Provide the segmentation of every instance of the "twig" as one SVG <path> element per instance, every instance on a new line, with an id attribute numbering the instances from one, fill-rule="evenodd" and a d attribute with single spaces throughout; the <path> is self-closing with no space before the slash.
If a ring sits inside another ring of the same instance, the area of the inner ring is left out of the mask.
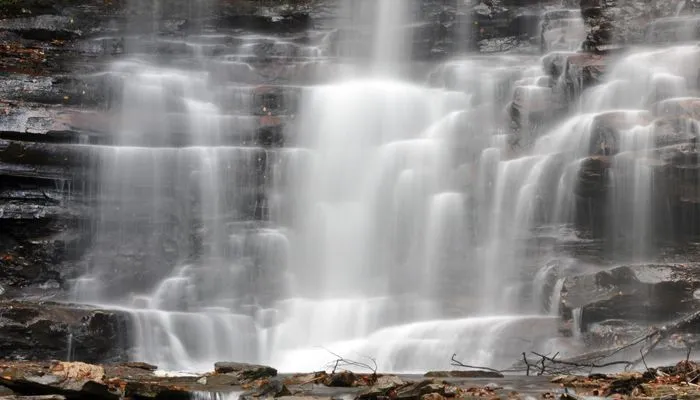
<path id="1" fill-rule="evenodd" d="M 587 368 L 591 367 L 596 368 L 602 368 L 615 365 L 628 365 L 632 363 L 628 361 L 615 361 L 602 364 L 592 363 L 580 363 L 562 360 L 554 360 L 554 359 L 536 352 L 530 352 L 533 354 L 546 360 L 560 364 L 572 366 L 582 368 Z"/>
<path id="2" fill-rule="evenodd" d="M 451 359 L 452 363 L 451 365 L 460 367 L 473 369 L 478 370 L 488 371 L 497 373 L 501 373 L 504 372 L 504 371 L 491 368 L 487 367 L 477 366 L 467 365 L 456 359 L 456 353 L 452 355 Z"/>
<path id="3" fill-rule="evenodd" d="M 375 359 L 370 357 L 366 357 L 371 361 L 373 365 L 369 365 L 369 364 L 347 359 L 329 350 L 324 348 L 326 351 L 336 357 L 333 368 L 330 374 L 335 374 L 338 368 L 343 366 L 358 367 L 363 369 L 367 369 L 372 371 L 372 375 L 376 377 L 378 368 L 378 366 Z"/>
<path id="4" fill-rule="evenodd" d="M 642 362 L 644 363 L 645 368 L 648 372 L 649 368 L 645 360 L 645 358 L 641 348 L 639 349 L 640 353 Z"/>
<path id="5" fill-rule="evenodd" d="M 522 352 L 523 360 L 526 366 L 526 376 L 530 376 L 530 365 L 526 357 L 526 353 L 524 352 Z"/>
<path id="6" fill-rule="evenodd" d="M 690 362 L 689 361 L 690 355 L 692 351 L 692 346 L 688 345 L 686 357 L 686 363 Z"/>

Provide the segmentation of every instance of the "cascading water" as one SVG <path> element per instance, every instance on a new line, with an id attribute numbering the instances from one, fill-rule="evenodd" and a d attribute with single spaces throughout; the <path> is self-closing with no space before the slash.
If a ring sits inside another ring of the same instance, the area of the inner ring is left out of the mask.
<path id="1" fill-rule="evenodd" d="M 552 103 L 553 82 L 537 57 L 510 55 L 453 59 L 431 70 L 426 82 L 408 79 L 409 46 L 414 3 L 406 0 L 345 2 L 360 26 L 369 27 L 372 49 L 342 46 L 337 52 L 354 57 L 343 60 L 330 83 L 291 88 L 301 93 L 300 111 L 288 124 L 294 127 L 283 149 L 249 145 L 248 137 L 282 119 L 273 113 L 268 89 L 230 81 L 246 81 L 256 68 L 251 60 L 260 50 L 302 57 L 301 65 L 327 66 L 329 33 L 316 43 L 256 35 L 230 36 L 199 32 L 181 41 L 154 37 L 134 48 L 138 50 L 168 46 L 186 50 L 186 60 L 170 60 L 169 66 L 143 54 L 113 64 L 111 74 L 119 79 L 121 106 L 113 119 L 115 145 L 96 148 L 101 164 L 100 213 L 89 270 L 76 284 L 77 299 L 125 309 L 133 318 L 134 358 L 172 369 L 209 370 L 215 361 L 230 360 L 268 363 L 283 371 L 316 370 L 335 357 L 326 350 L 352 358 L 373 357 L 382 371 L 418 372 L 449 368 L 451 354 L 459 353 L 467 364 L 505 367 L 524 350 L 543 347 L 556 335 L 563 283 L 560 269 L 549 266 L 537 271 L 549 248 L 539 243 L 548 237 L 563 238 L 563 228 L 574 220 L 578 174 L 587 159 L 613 155 L 609 177 L 616 188 L 607 205 L 613 213 L 610 229 L 614 237 L 632 231 L 633 255 L 641 258 L 654 239 L 653 166 L 645 156 L 656 138 L 649 107 L 687 94 L 696 86 L 698 47 L 679 47 L 658 52 L 644 51 L 624 57 L 601 85 L 585 92 L 577 111 L 537 138 L 537 112 L 521 113 L 522 149 L 512 139 L 502 110 L 528 105 L 531 111 Z M 545 40 L 549 48 L 570 50 L 581 35 L 580 14 L 565 9 L 562 18 L 553 16 Z M 219 47 L 232 42 L 239 43 L 234 54 L 223 53 Z M 605 134 L 610 127 L 623 132 L 618 138 Z"/>

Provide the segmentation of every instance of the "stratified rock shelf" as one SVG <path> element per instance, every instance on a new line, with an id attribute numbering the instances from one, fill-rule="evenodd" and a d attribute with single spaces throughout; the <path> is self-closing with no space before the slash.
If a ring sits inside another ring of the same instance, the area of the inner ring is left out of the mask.
<path id="1" fill-rule="evenodd" d="M 141 246 L 150 238 L 135 234 L 130 248 L 95 254 L 95 241 L 110 244 L 110 237 L 95 237 L 95 225 L 105 199 L 98 198 L 104 145 L 115 144 L 111 130 L 118 115 L 118 94 L 106 71 L 110 64 L 127 56 L 136 43 L 155 57 L 193 57 L 192 50 L 173 41 L 145 41 L 149 34 L 180 39 L 197 26 L 213 33 L 253 33 L 262 36 L 240 82 L 246 91 L 228 103 L 251 122 L 225 138 L 228 144 L 280 148 L 296 139 L 290 122 L 295 118 L 305 85 L 332 81 L 338 66 L 319 67 L 298 57 L 311 39 L 304 32 L 330 28 L 340 6 L 335 0 L 261 2 L 252 0 L 211 1 L 210 9 L 194 16 L 187 0 L 166 1 L 150 33 L 134 31 L 134 22 L 152 19 L 153 11 L 147 2 L 76 0 L 0 0 L 0 319 L 0 359 L 13 360 L 1 363 L 0 383 L 18 394 L 76 398 L 196 398 L 196 392 L 246 393 L 254 397 L 309 396 L 323 398 L 343 393 L 362 399 L 386 398 L 434 400 L 450 397 L 506 395 L 509 389 L 464 381 L 413 381 L 391 376 L 358 377 L 342 392 L 325 392 L 325 374 L 278 378 L 266 368 L 240 380 L 237 364 L 221 365 L 215 373 L 173 378 L 157 375 L 153 366 L 129 364 L 131 323 L 126 312 L 78 304 L 71 289 L 99 256 L 114 264 L 110 278 L 136 290 L 150 288 L 164 276 Z M 615 111 L 598 114 L 592 121 L 593 130 L 571 191 L 575 204 L 572 229 L 576 240 L 533 232 L 533 241 L 557 257 L 545 260 L 533 256 L 538 268 L 551 265 L 543 285 L 556 292 L 541 308 L 561 319 L 561 337 L 578 337 L 584 344 L 604 348 L 632 341 L 654 326 L 666 324 L 700 310 L 700 250 L 696 244 L 700 226 L 700 181 L 697 139 L 700 134 L 700 97 L 668 98 L 661 83 L 644 110 L 635 114 Z M 478 2 L 424 0 L 415 3 L 418 22 L 405 29 L 411 36 L 412 59 L 422 72 L 430 70 L 429 83 L 456 88 L 458 79 L 444 62 L 454 56 L 521 55 L 538 57 L 547 75 L 526 85 L 504 88 L 494 102 L 504 103 L 496 125 L 510 143 L 514 155 L 524 155 L 541 135 L 578 107 L 584 91 L 605 83 L 612 64 L 628 51 L 639 46 L 695 45 L 700 36 L 698 1 L 633 1 L 623 4 L 590 0 L 576 2 L 491 0 Z M 629 248 L 614 229 L 615 216 L 607 209 L 615 189 L 609 175 L 625 131 L 636 125 L 654 125 L 653 145 L 642 160 L 653 176 L 652 208 L 660 210 L 650 224 L 659 241 L 642 262 L 628 262 Z M 250 220 L 267 221 L 270 201 L 261 192 L 268 179 L 267 157 L 262 149 L 250 178 L 252 190 L 245 194 Z M 334 49 L 344 40 L 363 42 L 362 33 L 338 31 L 328 39 Z M 264 40 L 293 33 L 301 36 L 282 51 Z M 700 326 L 689 327 L 677 351 L 697 342 Z M 206 49 L 215 55 L 241 43 L 227 39 Z M 159 262 L 170 266 L 175 260 L 174 250 L 165 248 Z M 542 393 L 559 385 L 540 378 Z M 270 278 L 268 292 L 277 292 L 282 285 Z M 105 365 L 48 362 L 55 359 L 80 361 Z M 583 44 L 579 50 L 572 50 L 572 36 Z M 168 122 L 175 126 L 182 123 L 175 114 Z M 128 276 L 121 273 L 124 265 L 132 267 Z M 650 379 L 632 386 L 636 389 L 650 383 Z M 191 240 L 201 247 L 201 236 Z"/>

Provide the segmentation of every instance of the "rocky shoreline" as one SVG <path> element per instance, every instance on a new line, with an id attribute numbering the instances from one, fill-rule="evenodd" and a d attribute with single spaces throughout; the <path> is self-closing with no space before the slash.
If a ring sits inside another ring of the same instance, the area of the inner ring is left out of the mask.
<path id="1" fill-rule="evenodd" d="M 71 399 L 241 399 L 328 400 L 337 398 L 360 400 L 431 400 L 487 398 L 492 399 L 593 399 L 607 397 L 622 399 L 691 399 L 700 397 L 700 365 L 687 360 L 670 367 L 650 368 L 643 372 L 610 374 L 571 375 L 542 372 L 534 376 L 500 376 L 488 371 L 460 370 L 427 373 L 423 376 L 405 376 L 335 370 L 293 375 L 279 375 L 275 369 L 267 366 L 230 362 L 216 363 L 214 371 L 196 374 L 177 374 L 158 371 L 156 366 L 135 362 L 103 365 L 60 361 L 32 362 L 0 361 L 0 399 L 52 400 Z"/>

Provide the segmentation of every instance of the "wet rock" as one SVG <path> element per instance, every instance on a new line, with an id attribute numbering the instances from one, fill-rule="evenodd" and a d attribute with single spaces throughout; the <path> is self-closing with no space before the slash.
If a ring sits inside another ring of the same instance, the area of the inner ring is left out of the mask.
<path id="1" fill-rule="evenodd" d="M 78 146 L 63 146 L 44 143 L 39 143 L 16 141 L 0 140 L 0 162 L 10 164 L 40 166 L 55 166 L 67 169 L 73 167 L 77 167 L 90 165 L 90 160 L 91 154 L 90 149 Z"/>
<path id="2" fill-rule="evenodd" d="M 587 88 L 602 83 L 607 63 L 605 56 L 589 53 L 576 53 L 567 56 L 564 73 L 565 83 L 569 91 L 570 99 L 577 98 Z"/>
<path id="3" fill-rule="evenodd" d="M 79 363 L 68 363 L 61 362 L 53 364 L 22 365 L 19 369 L 16 365 L 1 365 L 2 375 L 0 379 L 0 384 L 4 385 L 21 394 L 52 394 L 65 395 L 72 398 L 86 398 L 90 396 L 96 399 L 118 399 L 117 395 L 111 393 L 105 383 L 105 371 L 101 366 Z"/>
<path id="4" fill-rule="evenodd" d="M 546 86 L 531 85 L 515 86 L 510 111 L 511 121 L 516 129 L 521 132 L 528 132 L 530 127 L 543 125 L 552 119 L 557 112 L 557 105 L 553 100 L 553 93 L 551 88 Z"/>
<path id="5" fill-rule="evenodd" d="M 0 81 L 0 99 L 9 100 L 51 105 L 95 106 L 106 104 L 109 91 L 103 78 L 79 78 L 65 75 L 43 76 L 25 74 L 13 74 Z"/>
<path id="6" fill-rule="evenodd" d="M 33 138 L 38 140 L 55 141 L 64 141 L 66 142 L 77 141 L 77 137 L 72 133 L 71 118 L 73 112 L 59 107 L 44 106 L 31 104 L 11 102 L 6 102 L 0 106 L 0 115 L 4 115 L 0 122 L 1 138 L 7 139 L 16 138 Z M 10 136 L 11 132 L 15 134 Z"/>
<path id="7" fill-rule="evenodd" d="M 6 30 L 16 33 L 22 37 L 30 39 L 50 41 L 51 40 L 72 40 L 82 35 L 73 18 L 65 16 L 51 15 L 40 15 L 35 17 L 23 18 L 17 18 L 0 20 L 0 30 Z"/>
<path id="8" fill-rule="evenodd" d="M 126 341 L 126 335 L 128 323 L 127 316 L 114 311 L 105 311 L 54 303 L 4 302 L 2 306 L 4 310 L 0 324 L 0 334 L 4 338 L 0 346 L 0 350 L 6 359 L 63 359 L 70 357 L 75 360 L 90 362 L 99 362 L 126 359 L 128 348 Z"/>
<path id="9" fill-rule="evenodd" d="M 397 376 L 389 375 L 383 375 L 377 377 L 375 382 L 367 389 L 358 395 L 357 399 L 376 399 L 388 396 L 390 397 L 395 395 L 397 389 L 409 384 Z"/>
<path id="10" fill-rule="evenodd" d="M 694 142 L 700 133 L 700 126 L 695 119 L 684 117 L 664 117 L 653 120 L 653 147 L 662 147 L 671 146 L 684 143 L 690 143 Z"/>
<path id="11" fill-rule="evenodd" d="M 259 398 L 275 398 L 291 396 L 292 394 L 288 388 L 282 381 L 276 380 L 271 380 L 265 382 L 260 386 L 254 390 L 248 391 L 240 395 L 240 400 L 247 400 Z"/>
<path id="12" fill-rule="evenodd" d="M 669 44 L 674 43 L 691 41 L 700 39 L 700 17 L 696 16 L 681 16 L 679 17 L 672 17 L 660 18 L 653 21 L 646 26 L 645 39 L 647 43 Z"/>
<path id="13" fill-rule="evenodd" d="M 470 371 L 456 370 L 451 371 L 432 371 L 428 372 L 423 376 L 433 378 L 450 378 L 448 377 L 457 378 L 490 378 L 503 377 L 503 374 L 495 371 L 488 371 L 478 370 Z"/>
<path id="14" fill-rule="evenodd" d="M 232 362 L 217 362 L 215 365 L 215 372 L 219 374 L 230 374 L 236 377 L 241 382 L 253 381 L 259 379 L 277 376 L 277 370 L 268 366 L 242 363 Z"/>
<path id="15" fill-rule="evenodd" d="M 700 307 L 700 302 L 692 295 L 700 286 L 700 276 L 697 272 L 698 268 L 695 264 L 646 264 L 640 265 L 621 266 L 589 274 L 569 277 L 565 278 L 561 293 L 562 309 L 581 309 L 581 325 L 584 332 L 593 323 L 614 319 L 650 322 L 667 321 L 695 310 Z"/>
<path id="16" fill-rule="evenodd" d="M 653 109 L 654 115 L 665 117 L 687 117 L 696 120 L 700 120 L 700 98 L 690 97 L 685 97 L 681 98 L 673 98 L 664 100 L 654 104 Z"/>
<path id="17" fill-rule="evenodd" d="M 422 381 L 408 384 L 398 388 L 395 390 L 396 398 L 408 400 L 419 400 L 426 395 L 438 395 L 444 397 L 454 397 L 456 394 L 456 388 L 448 383 L 435 380 L 424 380 Z"/>
<path id="18" fill-rule="evenodd" d="M 138 369 L 142 369 L 148 371 L 154 371 L 158 369 L 158 367 L 154 365 L 143 362 L 140 362 L 134 361 L 132 362 L 128 362 L 120 364 L 120 365 L 125 367 L 127 368 Z"/>
<path id="19" fill-rule="evenodd" d="M 591 131 L 591 142 L 589 151 L 591 155 L 606 156 L 617 154 L 620 148 L 620 132 L 624 130 L 628 130 L 636 126 L 648 125 L 652 121 L 651 114 L 644 110 L 635 110 L 631 111 L 613 111 L 597 114 L 592 122 Z"/>
<path id="20" fill-rule="evenodd" d="M 607 190 L 605 176 L 606 170 L 611 166 L 609 157 L 590 157 L 582 160 L 579 172 L 577 185 L 575 187 L 576 194 L 582 197 L 593 198 L 604 195 Z"/>
<path id="21" fill-rule="evenodd" d="M 357 376 L 353 372 L 349 371 L 342 371 L 342 372 L 331 374 L 324 380 L 324 385 L 331 387 L 351 387 L 355 385 L 357 381 Z"/>
<path id="22" fill-rule="evenodd" d="M 567 61 L 569 57 L 574 55 L 577 53 L 571 52 L 554 51 L 556 52 L 551 52 L 542 57 L 542 61 L 544 70 L 546 74 L 547 74 L 554 80 L 558 79 L 562 75 L 566 69 Z"/>
<path id="23" fill-rule="evenodd" d="M 66 397 L 62 395 L 48 395 L 28 396 L 14 396 L 16 395 L 2 396 L 0 394 L 0 400 L 66 400 Z"/>
<path id="24" fill-rule="evenodd" d="M 0 384 L 13 389 L 17 394 L 28 395 L 48 394 L 61 395 L 74 400 L 101 400 L 113 400 L 125 398 L 152 399 L 189 399 L 202 393 L 227 393 L 234 389 L 229 386 L 218 386 L 200 383 L 200 376 L 158 376 L 140 367 L 132 368 L 126 364 L 112 365 L 98 365 L 75 362 L 1 362 L 0 367 Z"/>
<path id="25" fill-rule="evenodd" d="M 579 10 L 573 9 L 548 10 L 543 15 L 540 33 L 540 39 L 541 49 L 543 53 L 551 51 L 568 51 L 577 50 L 580 46 L 582 41 L 585 36 L 585 29 L 583 19 Z"/>

